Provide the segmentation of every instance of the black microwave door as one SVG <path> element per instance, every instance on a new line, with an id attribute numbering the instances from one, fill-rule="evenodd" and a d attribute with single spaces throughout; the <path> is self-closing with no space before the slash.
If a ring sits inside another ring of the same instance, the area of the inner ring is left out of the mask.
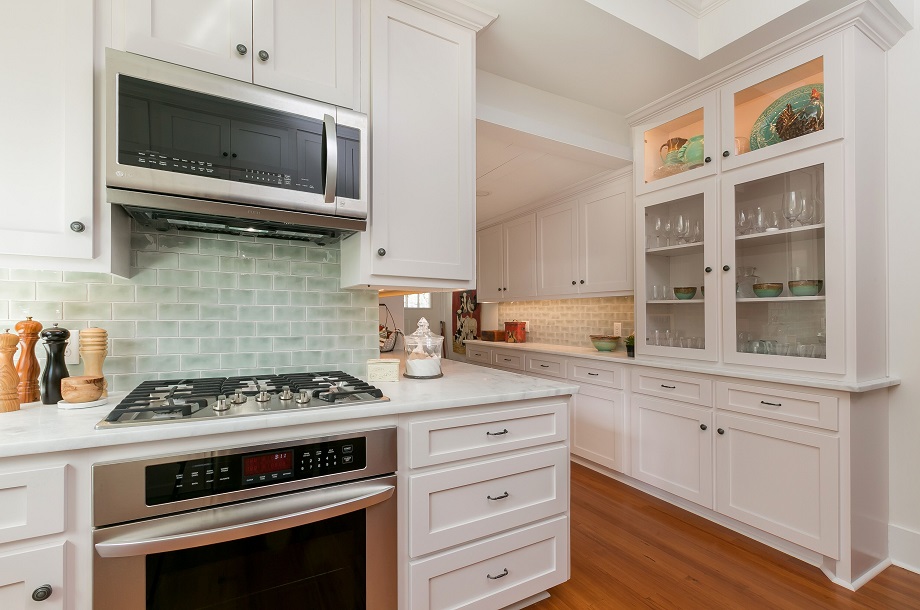
<path id="1" fill-rule="evenodd" d="M 296 166 L 295 130 L 291 128 L 255 123 L 236 119 L 231 122 L 231 180 L 291 189 Z"/>
<path id="2" fill-rule="evenodd" d="M 296 175 L 297 187 L 301 190 L 320 195 L 324 195 L 323 141 L 322 132 L 322 125 L 317 122 L 316 126 L 311 125 L 308 130 L 297 130 L 297 171 Z"/>
<path id="3" fill-rule="evenodd" d="M 337 142 L 338 160 L 336 188 L 336 196 L 351 199 L 360 199 L 360 133 L 357 129 L 341 126 L 337 126 L 338 133 Z"/>
<path id="4" fill-rule="evenodd" d="M 229 119 L 213 114 L 159 102 L 151 102 L 152 125 L 151 134 L 151 148 L 159 154 L 161 168 L 182 173 L 193 173 L 210 177 L 223 177 L 226 172 L 220 170 L 229 164 L 231 123 Z"/>
<path id="5" fill-rule="evenodd" d="M 124 164 L 146 166 L 151 148 L 150 137 L 150 102 L 144 99 L 122 95 L 119 99 L 118 116 L 119 120 L 118 133 L 118 162 Z"/>

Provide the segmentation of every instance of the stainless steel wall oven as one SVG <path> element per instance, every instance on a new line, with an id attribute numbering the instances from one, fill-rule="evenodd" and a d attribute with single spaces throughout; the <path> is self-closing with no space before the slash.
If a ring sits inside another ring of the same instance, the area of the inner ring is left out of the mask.
<path id="1" fill-rule="evenodd" d="M 394 427 L 270 444 L 114 463 L 95 464 L 93 468 L 94 571 L 93 606 L 96 610 L 191 610 L 196 609 L 233 610 L 308 608 L 312 610 L 391 610 L 397 608 L 396 571 L 396 433 Z"/>

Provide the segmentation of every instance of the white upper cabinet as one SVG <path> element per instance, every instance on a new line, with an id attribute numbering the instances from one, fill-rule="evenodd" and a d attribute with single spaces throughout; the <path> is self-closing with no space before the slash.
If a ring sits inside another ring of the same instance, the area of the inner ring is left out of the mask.
<path id="1" fill-rule="evenodd" d="M 201 0 L 194 2 L 179 0 L 118 0 L 115 10 L 123 13 L 123 50 L 346 107 L 355 107 L 357 103 L 355 92 L 356 62 L 360 54 L 356 52 L 358 9 L 355 0 Z M 122 38 L 116 34 L 115 45 Z M 119 20 L 115 17 L 116 33 Z"/>
<path id="2" fill-rule="evenodd" d="M 504 282 L 504 254 L 503 237 L 504 229 L 503 225 L 498 225 L 478 231 L 477 236 L 477 297 L 480 302 L 492 302 L 502 300 L 507 287 Z"/>
<path id="3" fill-rule="evenodd" d="M 505 265 L 504 269 L 503 298 L 510 300 L 520 300 L 534 294 L 536 290 L 536 217 L 534 213 L 508 222 L 502 225 L 504 236 L 504 257 Z"/>
<path id="4" fill-rule="evenodd" d="M 0 74 L 4 87 L 0 100 L 0 129 L 5 145 L 0 148 L 0 199 L 4 202 L 0 230 L 0 255 L 18 255 L 56 257 L 86 261 L 94 256 L 95 225 L 93 179 L 93 2 L 89 0 L 57 0 L 38 4 L 29 2 L 5 4 L 0 31 L 9 49 L 36 49 L 26 60 L 11 60 L 3 63 Z M 0 259 L 1 266 L 26 266 L 17 260 Z"/>
<path id="5" fill-rule="evenodd" d="M 574 294 L 578 292 L 578 199 L 574 199 L 537 211 L 537 295 L 557 295 Z"/>

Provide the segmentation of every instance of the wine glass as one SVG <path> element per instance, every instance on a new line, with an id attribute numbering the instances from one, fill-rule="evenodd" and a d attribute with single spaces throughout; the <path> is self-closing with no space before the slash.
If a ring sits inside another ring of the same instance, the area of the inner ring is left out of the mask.
<path id="1" fill-rule="evenodd" d="M 663 230 L 665 234 L 666 238 L 666 245 L 669 246 L 671 245 L 671 236 L 673 231 L 674 225 L 672 220 L 669 216 L 664 222 Z"/>
<path id="2" fill-rule="evenodd" d="M 737 235 L 744 235 L 748 233 L 749 215 L 743 210 L 739 210 L 738 214 L 737 227 Z"/>
<path id="3" fill-rule="evenodd" d="M 674 232 L 678 240 L 678 244 L 687 244 L 686 239 L 690 231 L 690 223 L 688 218 L 684 214 L 679 214 L 675 220 Z"/>
<path id="4" fill-rule="evenodd" d="M 802 211 L 798 218 L 798 220 L 801 226 L 812 225 L 815 221 L 817 211 L 815 201 L 813 197 L 802 197 Z"/>
<path id="5" fill-rule="evenodd" d="M 661 247 L 661 235 L 663 228 L 663 219 L 659 216 L 655 218 L 655 225 L 654 223 L 656 242 L 656 247 Z"/>
<path id="6" fill-rule="evenodd" d="M 693 243 L 698 243 L 702 241 L 703 237 L 701 222 L 700 220 L 697 220 L 694 225 L 694 228 L 691 237 L 690 241 Z"/>
<path id="7" fill-rule="evenodd" d="M 796 221 L 803 211 L 803 201 L 806 194 L 802 191 L 789 191 L 783 194 L 783 214 L 789 224 L 790 229 L 794 226 Z"/>

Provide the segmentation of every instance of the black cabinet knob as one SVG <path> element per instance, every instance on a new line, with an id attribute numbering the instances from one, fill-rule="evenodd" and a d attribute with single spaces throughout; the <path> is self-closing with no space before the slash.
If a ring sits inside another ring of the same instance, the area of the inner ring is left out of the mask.
<path id="1" fill-rule="evenodd" d="M 724 435 L 725 432 L 724 429 L 720 428 L 717 429 L 718 434 L 723 435 Z"/>
<path id="2" fill-rule="evenodd" d="M 70 229 L 74 232 L 80 233 L 85 231 L 86 225 L 82 222 L 78 221 L 70 222 Z"/>
<path id="3" fill-rule="evenodd" d="M 723 271 L 728 271 L 730 270 L 730 266 L 729 265 L 725 265 L 722 267 Z"/>
<path id="4" fill-rule="evenodd" d="M 237 154 L 236 153 L 232 153 L 231 156 L 233 158 L 237 158 Z"/>
<path id="5" fill-rule="evenodd" d="M 229 153 L 225 152 L 224 153 L 223 151 L 222 156 L 225 157 L 229 156 Z"/>
<path id="6" fill-rule="evenodd" d="M 505 287 L 501 289 L 504 291 L 507 291 L 507 288 Z"/>
<path id="7" fill-rule="evenodd" d="M 710 158 L 712 157 L 707 156 L 704 160 L 705 163 L 710 163 L 712 159 Z"/>
<path id="8" fill-rule="evenodd" d="M 584 280 L 580 280 L 580 284 L 584 284 L 585 282 Z"/>
<path id="9" fill-rule="evenodd" d="M 576 285 L 576 281 L 574 279 L 572 282 L 572 285 Z"/>
<path id="10" fill-rule="evenodd" d="M 51 596 L 52 592 L 52 587 L 48 584 L 44 584 L 33 591 L 31 596 L 33 600 L 38 602 L 43 601 L 47 599 Z"/>
<path id="11" fill-rule="evenodd" d="M 264 50 L 260 50 L 258 54 L 259 59 L 264 62 L 268 60 L 269 58 L 269 54 L 268 52 Z"/>
<path id="12" fill-rule="evenodd" d="M 236 49 L 239 55 L 244 56 L 247 54 L 248 50 L 246 46 L 242 44 L 238 44 L 237 46 L 236 44 Z"/>
<path id="13" fill-rule="evenodd" d="M 387 251 L 383 248 L 379 248 L 377 251 L 378 256 L 385 256 L 386 252 Z"/>
<path id="14" fill-rule="evenodd" d="M 722 154 L 723 157 L 728 157 L 730 153 L 729 152 L 728 150 L 724 150 Z"/>
<path id="15" fill-rule="evenodd" d="M 704 431 L 708 429 L 708 426 L 705 424 L 700 424 L 700 429 Z"/>
<path id="16" fill-rule="evenodd" d="M 707 266 L 705 269 L 706 274 L 707 273 L 711 273 L 712 271 L 712 267 Z"/>

